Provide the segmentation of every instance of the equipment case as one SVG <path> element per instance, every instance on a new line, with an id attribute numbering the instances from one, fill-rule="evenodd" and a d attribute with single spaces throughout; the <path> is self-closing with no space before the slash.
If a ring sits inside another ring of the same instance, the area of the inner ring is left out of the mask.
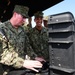
<path id="1" fill-rule="evenodd" d="M 50 75 L 75 75 L 75 26 L 73 14 L 70 12 L 66 12 L 62 13 L 53 15 L 50 15 L 48 21 L 48 28 L 49 30 L 48 29 L 49 39 L 49 49 L 50 63 Z"/>

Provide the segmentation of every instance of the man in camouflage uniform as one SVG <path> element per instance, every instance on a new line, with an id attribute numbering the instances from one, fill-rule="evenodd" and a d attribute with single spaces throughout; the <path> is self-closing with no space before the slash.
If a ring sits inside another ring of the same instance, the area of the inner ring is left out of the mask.
<path id="1" fill-rule="evenodd" d="M 24 19 L 28 17 L 28 14 L 29 8 L 24 6 L 16 5 L 13 12 L 13 15 L 10 20 L 9 20 L 5 22 L 0 25 L 0 63 L 1 63 L 4 70 L 4 71 L 3 75 L 25 75 L 23 74 L 22 74 L 21 70 L 24 71 L 24 70 L 21 69 L 25 69 L 25 68 L 33 70 L 37 72 L 38 72 L 38 70 L 34 68 L 41 68 L 42 66 L 42 65 L 39 61 L 33 60 L 28 60 L 27 54 L 28 52 L 29 54 L 28 53 L 29 57 L 31 55 L 33 55 L 32 49 L 28 43 L 29 43 L 28 39 L 24 30 L 21 26 L 23 25 Z"/>
<path id="2" fill-rule="evenodd" d="M 29 17 L 28 20 L 28 24 L 24 23 L 23 27 L 25 30 L 27 35 L 29 35 L 30 28 L 31 30 L 32 28 L 32 22 L 31 24 L 32 20 L 32 17 Z"/>
<path id="3" fill-rule="evenodd" d="M 39 11 L 33 15 L 35 16 L 34 20 L 36 24 L 34 28 L 31 29 L 29 36 L 30 42 L 32 47 L 34 51 L 37 55 L 36 57 L 35 55 L 35 60 L 38 60 L 44 63 L 45 64 L 43 69 L 46 69 L 45 65 L 46 67 L 48 64 L 49 59 L 49 55 L 48 52 L 49 54 L 48 47 L 48 40 L 47 29 L 46 28 L 42 26 L 43 17 L 43 13 L 40 11 Z M 47 64 L 46 65 L 46 63 L 47 63 Z"/>
<path id="4" fill-rule="evenodd" d="M 44 27 L 48 28 L 48 23 L 47 25 L 48 21 L 48 16 L 44 16 L 43 19 L 43 21 Z"/>
<path id="5" fill-rule="evenodd" d="M 28 18 L 28 22 L 27 26 L 32 28 L 32 17 L 30 17 Z"/>

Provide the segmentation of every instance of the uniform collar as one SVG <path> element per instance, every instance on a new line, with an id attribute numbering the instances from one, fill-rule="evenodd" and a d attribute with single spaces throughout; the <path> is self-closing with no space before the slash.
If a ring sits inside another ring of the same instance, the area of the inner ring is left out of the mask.
<path id="1" fill-rule="evenodd" d="M 21 27 L 15 28 L 13 27 L 9 20 L 6 22 L 6 24 L 9 28 L 11 30 L 16 33 L 18 33 L 22 32 L 22 28 Z"/>

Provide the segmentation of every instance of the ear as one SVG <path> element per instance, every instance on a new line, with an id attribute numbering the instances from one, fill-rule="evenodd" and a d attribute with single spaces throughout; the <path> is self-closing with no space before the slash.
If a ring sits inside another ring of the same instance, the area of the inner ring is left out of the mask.
<path id="1" fill-rule="evenodd" d="M 17 13 L 15 12 L 13 14 L 15 17 Z"/>

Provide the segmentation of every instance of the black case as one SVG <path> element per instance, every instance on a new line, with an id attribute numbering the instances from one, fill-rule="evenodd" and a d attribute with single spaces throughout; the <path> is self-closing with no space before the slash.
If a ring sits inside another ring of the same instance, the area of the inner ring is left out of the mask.
<path id="1" fill-rule="evenodd" d="M 48 30 L 49 28 L 48 32 L 49 36 L 49 42 L 48 40 L 49 44 L 49 49 L 50 63 L 50 75 L 75 75 L 75 26 L 73 14 L 70 12 L 65 12 L 63 13 L 52 15 L 51 14 L 48 20 Z"/>
<path id="2" fill-rule="evenodd" d="M 49 17 L 48 22 L 48 24 L 53 24 L 60 23 L 69 22 L 73 22 L 74 21 L 74 17 L 72 13 L 70 12 L 65 12 L 61 13 L 52 15 L 49 15 L 48 19 Z"/>

